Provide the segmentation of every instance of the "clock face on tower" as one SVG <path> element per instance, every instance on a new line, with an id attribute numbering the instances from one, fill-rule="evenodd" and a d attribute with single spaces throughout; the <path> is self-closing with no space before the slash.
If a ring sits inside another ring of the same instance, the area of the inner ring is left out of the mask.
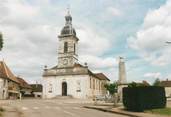
<path id="1" fill-rule="evenodd" d="M 63 65 L 67 65 L 68 64 L 68 60 L 66 59 L 63 60 Z"/>

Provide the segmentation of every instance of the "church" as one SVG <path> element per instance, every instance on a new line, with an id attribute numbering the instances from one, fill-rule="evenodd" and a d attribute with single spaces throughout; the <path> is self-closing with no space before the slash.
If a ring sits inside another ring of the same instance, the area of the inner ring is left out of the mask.
<path id="1" fill-rule="evenodd" d="M 110 82 L 110 80 L 102 73 L 94 73 L 89 69 L 87 64 L 86 63 L 83 65 L 78 62 L 78 47 L 77 49 L 79 39 L 76 34 L 76 32 L 72 25 L 72 18 L 69 12 L 69 10 L 67 14 L 65 17 L 65 25 L 61 31 L 60 35 L 58 36 L 59 42 L 58 53 L 58 63 L 57 65 L 53 67 L 48 69 L 46 65 L 43 72 L 43 98 L 56 98 L 62 96 L 70 96 L 74 98 L 85 99 L 89 99 L 93 98 L 97 96 L 102 96 L 106 95 L 107 91 L 104 87 L 105 84 Z"/>

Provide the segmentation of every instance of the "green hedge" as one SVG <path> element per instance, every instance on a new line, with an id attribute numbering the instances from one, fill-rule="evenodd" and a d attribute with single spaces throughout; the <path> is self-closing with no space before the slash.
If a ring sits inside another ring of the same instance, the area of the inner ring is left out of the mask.
<path id="1" fill-rule="evenodd" d="M 166 100 L 164 87 L 153 86 L 150 86 L 146 87 L 127 87 L 123 88 L 123 102 L 124 106 L 127 110 L 134 111 L 143 111 L 147 109 L 164 108 L 166 105 Z"/>

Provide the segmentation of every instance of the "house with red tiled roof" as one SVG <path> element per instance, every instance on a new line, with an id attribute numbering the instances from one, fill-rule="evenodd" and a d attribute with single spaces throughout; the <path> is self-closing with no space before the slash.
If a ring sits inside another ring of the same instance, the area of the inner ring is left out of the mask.
<path id="1" fill-rule="evenodd" d="M 21 77 L 17 77 L 17 78 L 19 82 L 20 92 L 22 95 L 23 98 L 25 95 L 31 95 L 32 91 L 32 87 L 22 78 Z"/>
<path id="2" fill-rule="evenodd" d="M 8 67 L 5 63 L 4 61 L 0 61 L 0 99 L 17 99 L 19 96 L 20 95 L 19 82 L 18 80 Z"/>

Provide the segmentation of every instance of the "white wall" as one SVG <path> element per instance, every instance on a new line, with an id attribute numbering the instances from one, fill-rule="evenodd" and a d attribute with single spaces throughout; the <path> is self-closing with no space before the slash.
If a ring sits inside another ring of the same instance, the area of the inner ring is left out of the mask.
<path id="1" fill-rule="evenodd" d="M 86 98 L 90 96 L 88 96 L 89 94 L 89 75 L 67 75 L 65 76 L 58 76 L 44 77 L 43 80 L 43 98 L 52 98 L 57 96 L 61 96 L 62 94 L 62 82 L 66 82 L 67 84 L 67 95 L 70 95 L 74 97 L 75 98 Z M 79 87 L 78 82 L 80 82 L 80 87 L 81 91 L 77 93 L 78 85 Z M 50 84 L 52 84 L 52 93 L 49 93 L 50 88 Z"/>
<path id="2" fill-rule="evenodd" d="M 165 87 L 166 97 L 171 97 L 171 87 Z"/>
<path id="3" fill-rule="evenodd" d="M 6 99 L 8 96 L 7 90 L 8 88 L 8 81 L 5 79 L 4 78 L 0 78 L 0 99 Z M 3 93 L 4 90 L 4 95 Z M 4 83 L 5 83 L 5 84 L 4 85 Z"/>

